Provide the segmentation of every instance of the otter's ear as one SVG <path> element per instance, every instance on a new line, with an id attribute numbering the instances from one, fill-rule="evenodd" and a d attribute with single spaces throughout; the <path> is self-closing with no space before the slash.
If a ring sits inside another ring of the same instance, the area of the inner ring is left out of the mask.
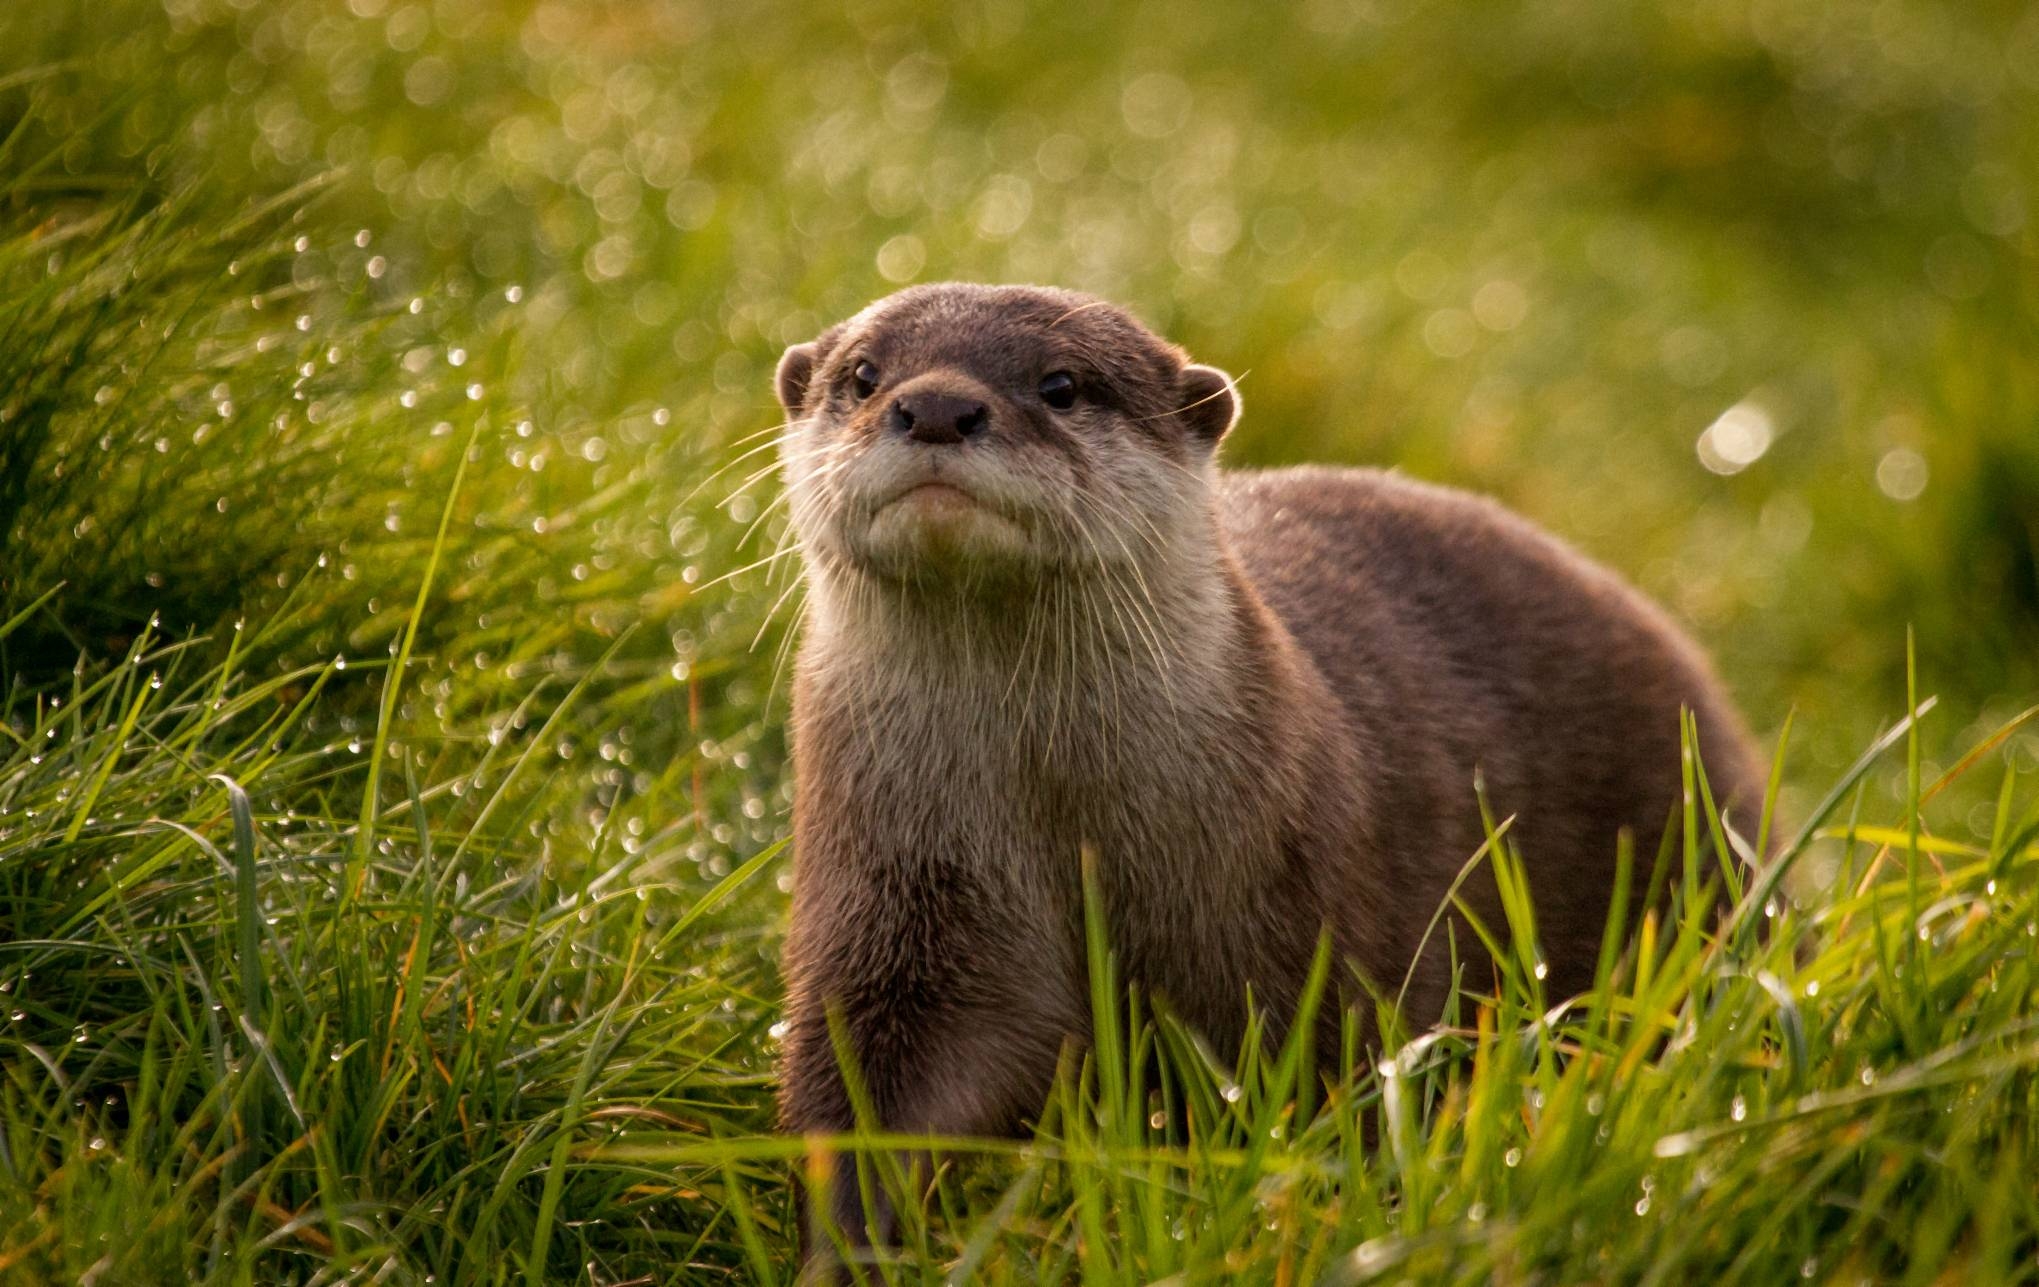
<path id="1" fill-rule="evenodd" d="M 1235 424 L 1240 412 L 1240 402 L 1233 379 L 1223 371 L 1206 365 L 1192 364 L 1184 368 L 1178 383 L 1182 406 L 1179 414 L 1195 433 L 1206 442 L 1215 443 Z"/>
<path id="2" fill-rule="evenodd" d="M 777 365 L 775 380 L 777 396 L 789 419 L 800 418 L 809 383 L 818 357 L 818 346 L 811 342 L 794 345 L 786 349 Z"/>

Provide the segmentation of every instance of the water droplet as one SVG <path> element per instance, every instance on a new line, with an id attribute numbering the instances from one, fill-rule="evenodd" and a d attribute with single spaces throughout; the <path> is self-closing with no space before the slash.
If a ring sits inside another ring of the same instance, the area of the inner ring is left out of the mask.
<path id="1" fill-rule="evenodd" d="M 1738 1094 L 1732 1100 L 1730 1110 L 1731 1119 L 1736 1122 L 1743 1122 L 1747 1116 L 1747 1106 L 1744 1097 Z"/>
<path id="2" fill-rule="evenodd" d="M 1534 977 L 1539 981 L 1544 980 L 1548 977 L 1549 971 L 1547 963 L 1540 960 L 1535 963 L 1533 970 Z"/>
<path id="3" fill-rule="evenodd" d="M 1518 1167 L 1523 1157 L 1522 1150 L 1518 1147 L 1511 1147 L 1504 1155 L 1504 1165 L 1510 1168 Z"/>
<path id="4" fill-rule="evenodd" d="M 1770 414 L 1762 407 L 1745 401 L 1727 409 L 1699 436 L 1697 451 L 1701 462 L 1709 471 L 1723 475 L 1735 474 L 1753 464 L 1765 454 L 1774 440 L 1775 426 Z"/>

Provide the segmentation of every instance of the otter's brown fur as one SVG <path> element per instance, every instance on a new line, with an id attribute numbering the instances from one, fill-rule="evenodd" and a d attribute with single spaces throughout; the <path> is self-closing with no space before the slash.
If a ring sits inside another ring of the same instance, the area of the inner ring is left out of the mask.
<path id="1" fill-rule="evenodd" d="M 826 1017 L 834 1007 L 880 1119 L 890 1128 L 956 1134 L 1011 1132 L 1041 1107 L 1065 1041 L 1088 1033 L 1078 854 L 1094 848 L 1111 936 L 1127 972 L 1223 1049 L 1237 1048 L 1249 991 L 1275 1016 L 1294 1003 L 1323 932 L 1348 964 L 1391 994 L 1409 977 L 1412 1018 L 1433 1017 L 1450 984 L 1442 934 L 1414 961 L 1419 937 L 1482 836 L 1475 774 L 1527 865 L 1553 995 L 1589 985 L 1624 828 L 1649 852 L 1680 799 L 1680 707 L 1694 711 L 1715 793 L 1743 818 L 1760 800 L 1758 765 L 1740 721 L 1701 654 L 1661 612 L 1612 574 L 1488 500 L 1370 470 L 1216 471 L 1211 456 L 1238 411 L 1232 385 L 1104 302 L 1059 290 L 948 284 L 908 289 L 786 354 L 778 387 L 792 421 L 783 451 L 811 597 L 793 693 L 796 864 L 781 1111 L 789 1130 L 833 1132 L 853 1124 Z M 1482 873 L 1464 891 L 1488 925 L 1503 926 L 1494 883 Z M 1078 398 L 1064 411 L 1044 402 L 1043 376 L 1068 371 Z M 1458 933 L 1468 986 L 1486 987 L 1488 965 Z M 860 1235 L 854 1184 L 837 1184 L 838 1217 Z"/>

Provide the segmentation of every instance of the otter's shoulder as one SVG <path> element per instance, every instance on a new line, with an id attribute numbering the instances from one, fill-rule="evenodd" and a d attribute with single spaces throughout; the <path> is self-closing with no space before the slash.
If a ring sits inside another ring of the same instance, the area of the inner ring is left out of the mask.
<path id="1" fill-rule="evenodd" d="M 1478 555 L 1505 546 L 1533 559 L 1586 562 L 1560 541 L 1488 497 L 1379 469 L 1306 466 L 1266 470 L 1219 472 L 1218 492 L 1222 521 L 1234 543 L 1247 549 L 1273 545 L 1316 555 L 1327 541 L 1338 550 L 1360 555 L 1373 545 L 1403 551 L 1412 540 L 1430 548 L 1433 557 L 1455 551 Z"/>
<path id="2" fill-rule="evenodd" d="M 1220 473 L 1218 488 L 1220 519 L 1230 547 L 1256 581 L 1280 599 L 1332 590 L 1399 600 L 1529 610 L 1538 615 L 1583 626 L 1588 619 L 1622 619 L 1656 633 L 1669 633 L 1669 620 L 1621 577 L 1491 498 L 1377 469 L 1303 467 Z"/>

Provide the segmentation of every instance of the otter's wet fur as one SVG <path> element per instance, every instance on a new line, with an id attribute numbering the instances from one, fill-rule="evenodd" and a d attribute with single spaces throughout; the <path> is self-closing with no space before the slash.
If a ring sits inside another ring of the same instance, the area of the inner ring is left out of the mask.
<path id="1" fill-rule="evenodd" d="M 1105 301 L 1050 288 L 940 284 L 903 290 L 784 355 L 777 388 L 790 420 L 781 451 L 809 594 L 793 689 L 795 880 L 781 1105 L 788 1130 L 838 1132 L 854 1125 L 827 1019 L 832 1008 L 884 1126 L 953 1135 L 1015 1132 L 1042 1106 L 1065 1042 L 1089 1031 L 1079 854 L 1093 849 L 1110 935 L 1127 974 L 1226 1052 L 1241 1040 L 1249 992 L 1274 1017 L 1292 1007 L 1325 932 L 1348 970 L 1393 994 L 1408 976 L 1410 1017 L 1433 1019 L 1451 984 L 1443 931 L 1415 958 L 1419 938 L 1483 835 L 1475 775 L 1526 864 L 1553 995 L 1589 986 L 1625 829 L 1647 859 L 1681 798 L 1681 707 L 1693 711 L 1715 796 L 1750 825 L 1764 785 L 1746 731 L 1703 655 L 1663 613 L 1613 574 L 1488 499 L 1368 469 L 1224 472 L 1212 458 L 1240 409 L 1234 386 Z M 1494 881 L 1479 870 L 1462 892 L 1489 927 L 1504 926 Z M 1465 985 L 1487 988 L 1492 968 L 1462 924 L 1455 936 Z M 855 1240 L 865 1219 L 854 1183 L 835 1184 L 836 1215 Z"/>

